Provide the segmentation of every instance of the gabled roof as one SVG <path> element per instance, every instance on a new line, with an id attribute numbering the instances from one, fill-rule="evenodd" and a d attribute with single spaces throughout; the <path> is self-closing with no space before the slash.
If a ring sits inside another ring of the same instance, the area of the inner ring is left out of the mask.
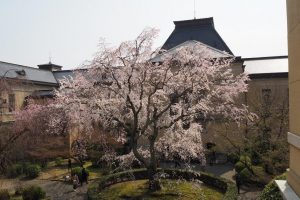
<path id="1" fill-rule="evenodd" d="M 229 48 L 223 40 L 215 29 L 214 26 L 214 22 L 212 16 L 211 18 L 195 19 L 191 20 L 179 21 L 174 21 L 175 27 L 174 31 L 172 33 L 166 41 L 162 47 L 162 49 L 167 50 L 168 50 L 186 41 L 191 40 L 195 40 L 203 43 L 207 45 L 220 50 L 221 51 L 225 51 L 232 55 L 234 55 L 233 54 Z"/>
<path id="2" fill-rule="evenodd" d="M 162 60 L 162 56 L 168 54 L 173 55 L 171 54 L 177 53 L 175 52 L 181 49 L 179 48 L 189 47 L 193 48 L 193 46 L 198 45 L 199 45 L 204 48 L 205 48 L 207 54 L 207 58 L 225 58 L 232 57 L 234 56 L 224 51 L 222 51 L 220 50 L 207 45 L 201 42 L 193 40 L 188 40 L 190 41 L 186 41 L 170 49 L 163 53 L 158 55 L 151 60 L 153 62 L 161 62 Z"/>
<path id="3" fill-rule="evenodd" d="M 43 70 L 36 68 L 21 65 L 0 61 L 0 77 L 1 79 L 4 75 L 7 78 L 18 78 L 40 84 L 43 84 L 56 86 L 57 82 L 52 72 L 51 71 Z M 25 73 L 20 75 L 16 72 L 24 70 Z"/>

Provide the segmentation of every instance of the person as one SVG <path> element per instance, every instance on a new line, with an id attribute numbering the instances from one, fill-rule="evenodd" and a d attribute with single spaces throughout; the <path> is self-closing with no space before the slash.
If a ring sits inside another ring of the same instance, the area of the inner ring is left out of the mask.
<path id="1" fill-rule="evenodd" d="M 88 184 L 88 173 L 84 167 L 82 167 L 82 171 L 81 172 L 82 176 L 80 182 L 82 187 L 83 182 L 87 182 L 85 183 Z"/>
<path id="2" fill-rule="evenodd" d="M 75 192 L 79 183 L 79 179 L 77 175 L 78 174 L 74 174 L 72 177 L 73 189 Z"/>
<path id="3" fill-rule="evenodd" d="M 72 170 L 72 163 L 70 157 L 68 160 L 68 172 Z"/>
<path id="4" fill-rule="evenodd" d="M 235 176 L 236 181 L 236 185 L 238 192 L 239 195 L 240 193 L 241 179 L 240 174 L 238 173 L 236 173 L 236 178 Z"/>
<path id="5" fill-rule="evenodd" d="M 180 159 L 178 155 L 176 155 L 174 160 L 175 164 L 174 168 L 180 167 L 178 168 L 182 167 L 181 166 L 179 161 Z"/>

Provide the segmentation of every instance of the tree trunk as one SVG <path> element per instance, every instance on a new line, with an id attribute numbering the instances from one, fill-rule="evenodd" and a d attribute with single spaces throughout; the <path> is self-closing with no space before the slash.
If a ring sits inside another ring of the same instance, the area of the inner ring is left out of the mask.
<path id="1" fill-rule="evenodd" d="M 157 175 L 157 171 L 156 167 L 150 167 L 148 168 L 147 169 L 148 173 L 149 185 L 149 190 L 152 192 L 156 191 L 161 189 L 160 181 L 158 176 Z"/>

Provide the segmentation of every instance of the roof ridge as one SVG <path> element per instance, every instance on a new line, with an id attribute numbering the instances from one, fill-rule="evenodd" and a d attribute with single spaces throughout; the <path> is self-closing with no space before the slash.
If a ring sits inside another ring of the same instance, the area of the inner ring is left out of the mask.
<path id="1" fill-rule="evenodd" d="M 14 65 L 21 67 L 23 67 L 37 70 L 42 71 L 46 71 L 48 70 L 43 70 L 38 68 L 27 66 L 19 64 L 12 63 L 3 61 L 0 61 L 2 63 Z"/>

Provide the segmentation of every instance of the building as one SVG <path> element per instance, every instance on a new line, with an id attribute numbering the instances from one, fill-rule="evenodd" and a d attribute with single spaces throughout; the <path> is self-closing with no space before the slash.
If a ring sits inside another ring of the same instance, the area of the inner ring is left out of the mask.
<path id="1" fill-rule="evenodd" d="M 0 77 L 6 81 L 19 80 L 16 82 L 21 84 L 16 84 L 11 88 L 10 92 L 2 95 L 2 108 L 3 112 L 0 115 L 0 122 L 6 122 L 13 121 L 12 115 L 12 111 L 20 108 L 24 105 L 26 98 L 32 97 L 37 98 L 45 98 L 52 97 L 52 90 L 58 87 L 61 79 L 68 76 L 73 75 L 74 71 L 70 70 L 62 70 L 62 67 L 51 63 L 43 65 L 38 65 L 39 69 L 4 62 L 0 62 Z M 247 104 L 255 111 L 257 103 L 268 99 L 268 101 L 276 99 L 277 102 L 287 102 L 288 89 L 287 56 L 283 56 L 256 58 L 243 58 L 235 55 L 236 59 L 232 66 L 233 71 L 237 74 L 246 71 L 249 75 L 251 79 L 249 83 L 249 92 L 242 98 L 242 102 Z M 198 19 L 179 21 L 174 21 L 175 28 L 162 47 L 162 53 L 171 53 L 184 46 L 199 44 L 207 49 L 211 57 L 234 57 L 233 53 L 215 29 L 213 18 L 205 18 L 203 19 Z M 208 124 L 208 131 L 203 134 L 203 142 L 209 144 L 214 143 L 221 149 L 226 151 L 231 147 L 229 139 L 233 139 L 237 142 L 241 141 L 241 129 L 233 128 L 234 130 L 212 124 Z M 153 62 L 160 62 L 160 56 L 153 58 Z M 282 70 L 272 72 L 274 67 Z M 24 73 L 18 74 L 21 70 Z"/>
<path id="2" fill-rule="evenodd" d="M 244 71 L 248 73 L 251 80 L 249 83 L 249 91 L 240 101 L 249 105 L 251 111 L 253 112 L 260 111 L 258 105 L 261 105 L 266 101 L 272 102 L 273 106 L 273 109 L 278 109 L 279 105 L 274 105 L 279 103 L 288 111 L 288 75 L 287 71 L 288 65 L 288 56 L 259 57 L 257 58 L 243 58 L 233 54 L 233 53 L 216 30 L 214 23 L 213 18 L 206 18 L 202 19 L 198 19 L 179 21 L 174 21 L 175 28 L 162 47 L 162 50 L 170 53 L 183 46 L 192 45 L 197 43 L 207 48 L 210 57 L 230 57 L 235 56 L 236 58 L 235 62 L 231 66 L 235 74 L 241 73 Z M 245 128 L 232 127 L 224 126 L 219 123 L 208 123 L 206 126 L 207 131 L 202 135 L 203 143 L 208 145 L 213 144 L 221 151 L 225 152 L 232 148 L 231 142 L 237 144 L 243 141 L 244 134 L 241 134 Z M 287 128 L 277 127 L 283 132 Z M 281 125 L 275 122 L 273 127 Z M 158 56 L 155 61 L 159 61 L 160 56 Z"/>
<path id="3" fill-rule="evenodd" d="M 287 174 L 287 181 L 276 181 L 283 195 L 284 199 L 300 199 L 300 133 L 300 125 L 299 121 L 300 117 L 300 70 L 300 56 L 299 58 L 300 52 L 300 1 L 294 0 L 286 0 L 287 4 L 288 38 L 289 68 L 289 104 L 290 106 L 289 121 L 290 119 L 288 138 L 290 154 L 290 159 L 289 168 Z"/>
<path id="4" fill-rule="evenodd" d="M 11 135 L 9 128 L 10 124 L 14 121 L 14 112 L 21 109 L 26 105 L 26 100 L 31 97 L 37 101 L 41 101 L 53 97 L 53 90 L 59 86 L 59 81 L 62 77 L 60 72 L 61 72 L 62 67 L 51 63 L 40 65 L 36 68 L 20 65 L 0 61 L 0 147 Z M 15 151 L 18 158 L 26 157 L 28 153 L 32 157 L 44 158 L 62 156 L 68 156 L 70 147 L 70 137 L 57 136 L 53 137 L 48 137 L 44 136 L 33 140 L 26 138 L 19 139 L 23 143 L 17 146 Z"/>

